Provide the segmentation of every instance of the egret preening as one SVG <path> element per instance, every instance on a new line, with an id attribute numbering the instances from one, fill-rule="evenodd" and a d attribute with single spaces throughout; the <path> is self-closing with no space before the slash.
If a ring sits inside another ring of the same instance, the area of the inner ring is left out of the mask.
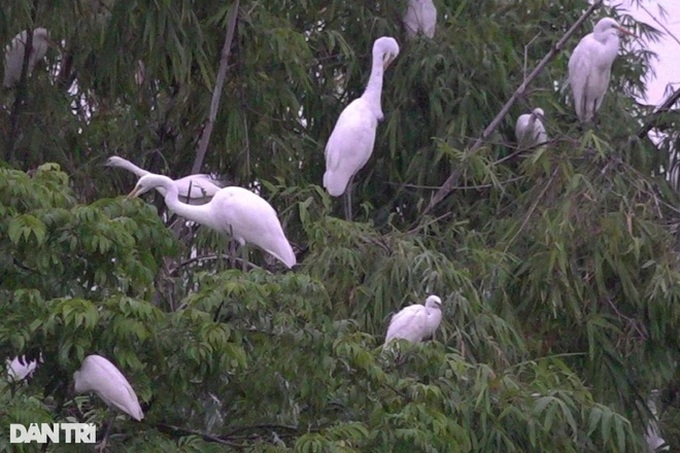
<path id="1" fill-rule="evenodd" d="M 364 93 L 358 98 L 351 102 L 341 113 L 325 147 L 326 171 L 323 178 L 323 185 L 331 195 L 337 197 L 346 194 L 345 213 L 347 219 L 351 220 L 352 215 L 351 196 L 351 186 L 353 177 L 366 163 L 372 154 L 373 150 L 378 122 L 384 118 L 381 106 L 381 99 L 384 71 L 399 53 L 399 47 L 395 39 L 388 37 L 381 37 L 374 42 L 372 56 L 372 67 L 370 77 Z"/>
<path id="2" fill-rule="evenodd" d="M 205 174 L 196 174 L 183 177 L 173 181 L 176 187 L 181 201 L 191 204 L 205 204 L 221 189 L 213 178 Z M 113 166 L 125 169 L 140 177 L 154 173 L 152 173 L 137 166 L 131 162 L 119 156 L 110 156 L 104 165 L 108 166 Z M 164 187 L 159 186 L 155 189 L 165 198 L 167 192 Z"/>
<path id="3" fill-rule="evenodd" d="M 419 342 L 427 338 L 432 336 L 440 324 L 442 315 L 441 308 L 441 299 L 435 295 L 431 295 L 427 297 L 424 305 L 420 304 L 414 304 L 406 307 L 394 315 L 391 320 L 388 328 L 385 340 L 385 345 L 394 339 L 403 339 L 413 342 Z"/>
<path id="4" fill-rule="evenodd" d="M 529 114 L 524 114 L 520 115 L 517 121 L 515 131 L 519 149 L 530 148 L 547 142 L 548 137 L 542 121 L 544 117 L 544 111 L 540 108 L 536 108 Z"/>
<path id="5" fill-rule="evenodd" d="M 149 174 L 140 178 L 136 186 L 127 198 L 133 198 L 155 188 L 162 188 L 166 191 L 165 202 L 169 209 L 179 215 L 216 230 L 230 235 L 243 246 L 247 243 L 253 243 L 275 257 L 289 268 L 293 267 L 296 263 L 296 257 L 290 244 L 286 238 L 276 212 L 272 206 L 262 198 L 250 191 L 240 187 L 231 186 L 220 189 L 207 204 L 194 206 L 183 203 L 179 200 L 179 191 L 173 180 L 165 176 Z"/>
<path id="6" fill-rule="evenodd" d="M 118 368 L 105 358 L 98 355 L 89 355 L 84 359 L 80 369 L 73 374 L 75 392 L 80 393 L 94 392 L 111 408 L 115 408 L 127 414 L 138 422 L 145 418 L 136 394 L 128 381 Z M 102 442 L 104 446 L 113 420 L 108 425 Z"/>
<path id="7" fill-rule="evenodd" d="M 432 0 L 408 0 L 408 6 L 403 18 L 405 28 L 408 38 L 412 39 L 420 33 L 430 38 L 434 38 L 437 18 L 437 10 Z"/>
<path id="8" fill-rule="evenodd" d="M 570 83 L 573 95 L 576 113 L 582 124 L 591 121 L 601 105 L 608 88 L 611 72 L 611 67 L 618 53 L 620 41 L 619 32 L 634 36 L 631 32 L 622 27 L 613 18 L 602 18 L 595 26 L 593 32 L 582 38 L 570 57 L 568 65 Z"/>
<path id="9" fill-rule="evenodd" d="M 14 86 L 20 81 L 27 40 L 27 36 L 26 29 L 13 38 L 11 44 L 6 47 L 5 54 L 5 69 L 3 86 L 8 88 Z M 33 31 L 31 50 L 29 56 L 27 71 L 27 76 L 30 76 L 38 61 L 44 58 L 48 48 L 49 40 L 49 36 L 48 31 L 44 28 L 38 28 Z"/>

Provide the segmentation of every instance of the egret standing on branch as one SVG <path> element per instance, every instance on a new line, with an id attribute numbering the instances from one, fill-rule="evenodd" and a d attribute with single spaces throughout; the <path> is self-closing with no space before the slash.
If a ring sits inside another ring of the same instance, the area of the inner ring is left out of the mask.
<path id="1" fill-rule="evenodd" d="M 345 216 L 350 221 L 352 217 L 351 194 L 351 186 L 354 175 L 364 166 L 372 154 L 375 140 L 377 124 L 384 118 L 381 106 L 381 97 L 384 71 L 399 53 L 399 47 L 395 39 L 388 37 L 381 37 L 375 41 L 372 54 L 372 67 L 370 77 L 364 93 L 358 98 L 351 102 L 341 113 L 325 147 L 326 169 L 323 179 L 323 185 L 331 195 L 337 197 L 345 193 Z"/>
<path id="2" fill-rule="evenodd" d="M 177 187 L 180 200 L 186 203 L 198 205 L 207 203 L 221 188 L 211 176 L 204 174 L 194 174 L 173 181 Z M 106 166 L 112 166 L 126 169 L 141 178 L 141 177 L 152 173 L 137 166 L 131 162 L 119 156 L 111 156 L 105 163 Z M 167 191 L 162 187 L 155 188 L 161 195 L 165 197 Z"/>
<path id="3" fill-rule="evenodd" d="M 177 214 L 218 231 L 226 233 L 230 235 L 243 246 L 247 243 L 253 243 L 275 257 L 289 268 L 293 267 L 296 263 L 296 257 L 291 246 L 284 233 L 275 210 L 267 201 L 250 191 L 240 187 L 231 186 L 220 189 L 208 203 L 196 206 L 183 203 L 179 200 L 179 193 L 178 188 L 174 181 L 166 176 L 150 174 L 140 178 L 136 186 L 127 198 L 133 198 L 155 188 L 166 190 L 165 202 L 168 207 Z"/>
<path id="4" fill-rule="evenodd" d="M 586 123 L 592 120 L 601 105 L 608 88 L 611 72 L 611 67 L 618 53 L 620 41 L 619 32 L 633 36 L 635 35 L 619 25 L 617 21 L 611 18 L 603 18 L 595 26 L 593 32 L 582 38 L 570 57 L 568 65 L 570 83 L 573 95 L 576 113 L 581 123 Z"/>
<path id="5" fill-rule="evenodd" d="M 529 114 L 524 114 L 520 115 L 517 121 L 515 131 L 519 149 L 530 148 L 544 143 L 548 141 L 548 137 L 544 126 L 542 120 L 544 117 L 544 111 L 540 108 L 536 108 Z"/>
<path id="6" fill-rule="evenodd" d="M 20 81 L 23 64 L 27 39 L 26 29 L 13 38 L 11 44 L 6 47 L 5 56 L 5 69 L 3 86 L 7 88 L 15 86 Z M 31 50 L 29 56 L 27 71 L 27 76 L 30 76 L 38 61 L 44 58 L 48 48 L 49 42 L 49 36 L 48 31 L 44 28 L 38 28 L 33 31 Z"/>
<path id="7" fill-rule="evenodd" d="M 441 299 L 435 295 L 431 295 L 427 297 L 424 305 L 420 304 L 414 304 L 406 307 L 394 315 L 391 320 L 388 328 L 385 340 L 385 345 L 394 339 L 403 339 L 413 342 L 419 342 L 427 338 L 432 336 L 440 324 L 442 315 L 441 308 Z"/>
<path id="8" fill-rule="evenodd" d="M 111 408 L 118 409 L 138 421 L 142 420 L 144 416 L 136 394 L 128 381 L 118 368 L 105 358 L 98 355 L 89 355 L 84 359 L 80 369 L 73 374 L 75 392 L 80 393 L 94 392 Z M 108 424 L 101 446 L 106 446 L 106 441 L 115 416 Z"/>
<path id="9" fill-rule="evenodd" d="M 408 6 L 403 18 L 404 25 L 406 30 L 407 38 L 412 39 L 420 33 L 432 39 L 435 33 L 437 17 L 437 10 L 432 0 L 408 0 Z"/>

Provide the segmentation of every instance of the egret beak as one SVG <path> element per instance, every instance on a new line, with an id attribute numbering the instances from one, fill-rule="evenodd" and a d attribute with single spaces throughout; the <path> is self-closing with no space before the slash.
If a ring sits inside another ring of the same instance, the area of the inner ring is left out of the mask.
<path id="1" fill-rule="evenodd" d="M 140 190 L 137 186 L 127 195 L 126 199 L 132 199 L 137 197 Z"/>
<path id="2" fill-rule="evenodd" d="M 619 26 L 614 28 L 618 29 L 617 30 L 623 34 L 631 36 L 637 38 L 637 34 L 636 36 L 633 32 L 623 27 Z"/>
<path id="3" fill-rule="evenodd" d="M 386 59 L 383 59 L 383 70 L 386 70 L 391 63 L 396 58 L 390 55 L 386 55 Z"/>

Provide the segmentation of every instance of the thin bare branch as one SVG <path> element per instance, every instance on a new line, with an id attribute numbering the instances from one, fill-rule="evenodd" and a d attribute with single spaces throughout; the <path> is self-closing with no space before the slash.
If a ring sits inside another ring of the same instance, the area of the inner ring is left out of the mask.
<path id="1" fill-rule="evenodd" d="M 543 58 L 512 95 L 496 116 L 486 128 L 481 135 L 467 152 L 472 155 L 477 152 L 501 123 L 503 119 L 510 109 L 520 96 L 522 96 L 530 84 L 550 61 L 562 50 L 567 41 L 590 15 L 603 4 L 603 0 L 598 0 L 591 5 Z M 458 180 L 461 174 L 460 169 L 455 169 L 435 194 L 426 208 L 424 214 L 428 213 L 439 203 L 447 197 L 458 184 Z"/>
<path id="2" fill-rule="evenodd" d="M 192 174 L 199 173 L 204 161 L 217 113 L 226 76 L 228 65 L 228 60 L 237 22 L 237 16 L 240 0 L 234 0 L 229 13 L 229 20 L 227 32 L 223 48 L 222 49 L 220 63 L 213 93 L 208 120 L 202 132 L 195 160 L 192 167 Z"/>
<path id="3" fill-rule="evenodd" d="M 652 116 L 652 119 L 645 124 L 638 134 L 639 139 L 645 138 L 651 129 L 655 127 L 657 121 L 660 115 L 669 111 L 674 104 L 680 100 L 680 88 L 678 88 L 657 108 Z"/>

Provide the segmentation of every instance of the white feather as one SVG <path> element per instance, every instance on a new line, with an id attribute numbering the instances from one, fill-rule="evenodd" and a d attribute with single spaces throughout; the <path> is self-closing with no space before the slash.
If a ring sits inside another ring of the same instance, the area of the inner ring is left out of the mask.
<path id="1" fill-rule="evenodd" d="M 432 336 L 440 324 L 442 315 L 441 310 L 441 300 L 438 296 L 430 295 L 426 300 L 424 305 L 418 304 L 411 305 L 406 307 L 394 315 L 391 320 L 386 335 L 385 344 L 396 338 L 405 339 L 412 342 L 419 342 L 426 338 Z"/>

